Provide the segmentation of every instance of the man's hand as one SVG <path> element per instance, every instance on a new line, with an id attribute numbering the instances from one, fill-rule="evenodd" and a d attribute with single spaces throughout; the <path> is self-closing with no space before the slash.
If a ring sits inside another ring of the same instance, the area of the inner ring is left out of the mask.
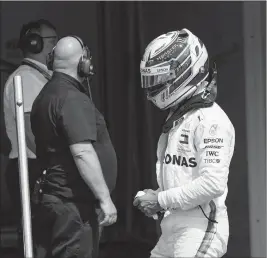
<path id="1" fill-rule="evenodd" d="M 162 210 L 162 207 L 159 205 L 158 200 L 158 192 L 152 190 L 148 190 L 145 195 L 137 197 L 134 200 L 133 205 L 138 207 L 146 216 L 150 217 Z"/>
<path id="2" fill-rule="evenodd" d="M 109 226 L 113 224 L 117 221 L 117 211 L 115 206 L 112 201 L 110 197 L 102 201 L 100 201 L 100 204 L 101 212 L 98 217 L 99 219 L 99 225 L 102 226 Z"/>

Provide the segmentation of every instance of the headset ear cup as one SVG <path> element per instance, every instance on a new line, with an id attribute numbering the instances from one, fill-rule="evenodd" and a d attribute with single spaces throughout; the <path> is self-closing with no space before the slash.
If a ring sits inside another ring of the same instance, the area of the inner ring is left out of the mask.
<path id="1" fill-rule="evenodd" d="M 77 70 L 78 74 L 80 77 L 84 77 L 85 76 L 84 71 L 84 62 L 83 57 L 81 57 L 78 64 Z"/>
<path id="2" fill-rule="evenodd" d="M 26 35 L 25 36 L 22 41 L 23 49 L 30 51 L 32 53 L 36 54 L 40 53 L 43 49 L 43 40 L 41 36 L 35 33 L 31 33 Z"/>
<path id="3" fill-rule="evenodd" d="M 34 43 L 33 46 L 32 52 L 36 54 L 40 53 L 43 49 L 43 45 L 44 45 L 42 37 L 40 35 L 33 33 L 35 34 L 32 34 L 33 39 L 32 42 Z"/>
<path id="4" fill-rule="evenodd" d="M 78 64 L 78 75 L 82 77 L 87 77 L 91 75 L 91 60 L 86 57 L 81 57 Z"/>
<path id="5" fill-rule="evenodd" d="M 83 63 L 84 69 L 83 67 L 84 73 L 86 76 L 90 76 L 91 72 L 91 60 L 87 58 L 86 57 L 83 61 L 84 65 Z"/>

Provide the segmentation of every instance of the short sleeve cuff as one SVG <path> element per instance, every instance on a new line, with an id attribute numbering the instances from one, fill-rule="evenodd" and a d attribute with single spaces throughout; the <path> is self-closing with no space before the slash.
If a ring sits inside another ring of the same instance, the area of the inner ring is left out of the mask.
<path id="1" fill-rule="evenodd" d="M 91 132 L 91 136 L 89 137 L 82 137 L 82 134 L 80 138 L 78 135 L 75 139 L 70 139 L 68 140 L 68 144 L 71 145 L 84 142 L 88 141 L 93 142 L 95 142 L 97 140 L 96 133 L 95 134 Z"/>

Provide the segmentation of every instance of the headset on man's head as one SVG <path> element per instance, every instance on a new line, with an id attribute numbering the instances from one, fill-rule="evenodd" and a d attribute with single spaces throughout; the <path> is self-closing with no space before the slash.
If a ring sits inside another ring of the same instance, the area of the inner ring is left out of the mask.
<path id="1" fill-rule="evenodd" d="M 42 19 L 35 21 L 23 25 L 20 33 L 19 46 L 23 51 L 27 51 L 31 53 L 36 54 L 40 53 L 43 50 L 44 44 L 43 38 L 50 38 L 55 36 L 51 36 L 43 37 L 37 33 L 36 32 L 32 32 L 32 30 L 36 29 L 40 29 L 41 25 L 45 25 L 51 28 L 55 29 L 55 28 L 49 21 Z"/>
<path id="2" fill-rule="evenodd" d="M 84 77 L 89 77 L 94 75 L 94 68 L 92 62 L 92 57 L 90 49 L 86 46 L 80 38 L 74 35 L 69 36 L 77 39 L 81 46 L 83 51 L 83 54 L 80 59 L 78 64 L 77 71 L 79 76 Z M 54 56 L 54 52 L 56 47 L 55 46 L 50 54 L 48 54 L 47 61 L 47 67 L 49 70 L 53 70 Z"/>

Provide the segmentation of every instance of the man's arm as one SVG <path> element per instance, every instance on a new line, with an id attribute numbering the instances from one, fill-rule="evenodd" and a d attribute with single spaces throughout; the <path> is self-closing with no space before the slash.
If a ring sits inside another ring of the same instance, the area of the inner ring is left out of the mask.
<path id="1" fill-rule="evenodd" d="M 109 190 L 107 186 L 104 178 L 102 172 L 101 166 L 97 155 L 92 145 L 89 141 L 87 141 L 82 143 L 78 143 L 70 145 L 70 149 L 77 167 L 83 179 L 94 194 L 97 199 L 101 202 L 104 202 L 105 200 L 110 198 Z"/>
<path id="2" fill-rule="evenodd" d="M 117 211 L 111 199 L 109 191 L 102 173 L 101 166 L 97 155 L 91 143 L 93 141 L 97 140 L 96 118 L 94 106 L 87 97 L 77 96 L 77 98 L 71 98 L 65 101 L 61 111 L 61 117 L 59 121 L 60 129 L 64 136 L 69 146 L 75 162 L 81 176 L 90 189 L 91 189 L 95 196 L 99 201 L 104 219 L 99 224 L 105 226 L 115 223 L 117 219 Z"/>
<path id="3" fill-rule="evenodd" d="M 220 125 L 216 125 L 212 124 L 206 125 L 202 123 L 197 127 L 195 134 L 195 146 L 198 153 L 198 164 L 200 176 L 191 182 L 185 185 L 163 191 L 158 194 L 158 199 L 159 203 L 164 209 L 171 208 L 178 208 L 183 210 L 187 210 L 208 202 L 215 198 L 221 196 L 224 192 L 227 184 L 229 171 L 229 167 L 233 153 L 235 138 L 234 128 L 227 129 Z M 211 136 L 210 131 L 212 126 L 216 126 L 216 135 Z"/>

